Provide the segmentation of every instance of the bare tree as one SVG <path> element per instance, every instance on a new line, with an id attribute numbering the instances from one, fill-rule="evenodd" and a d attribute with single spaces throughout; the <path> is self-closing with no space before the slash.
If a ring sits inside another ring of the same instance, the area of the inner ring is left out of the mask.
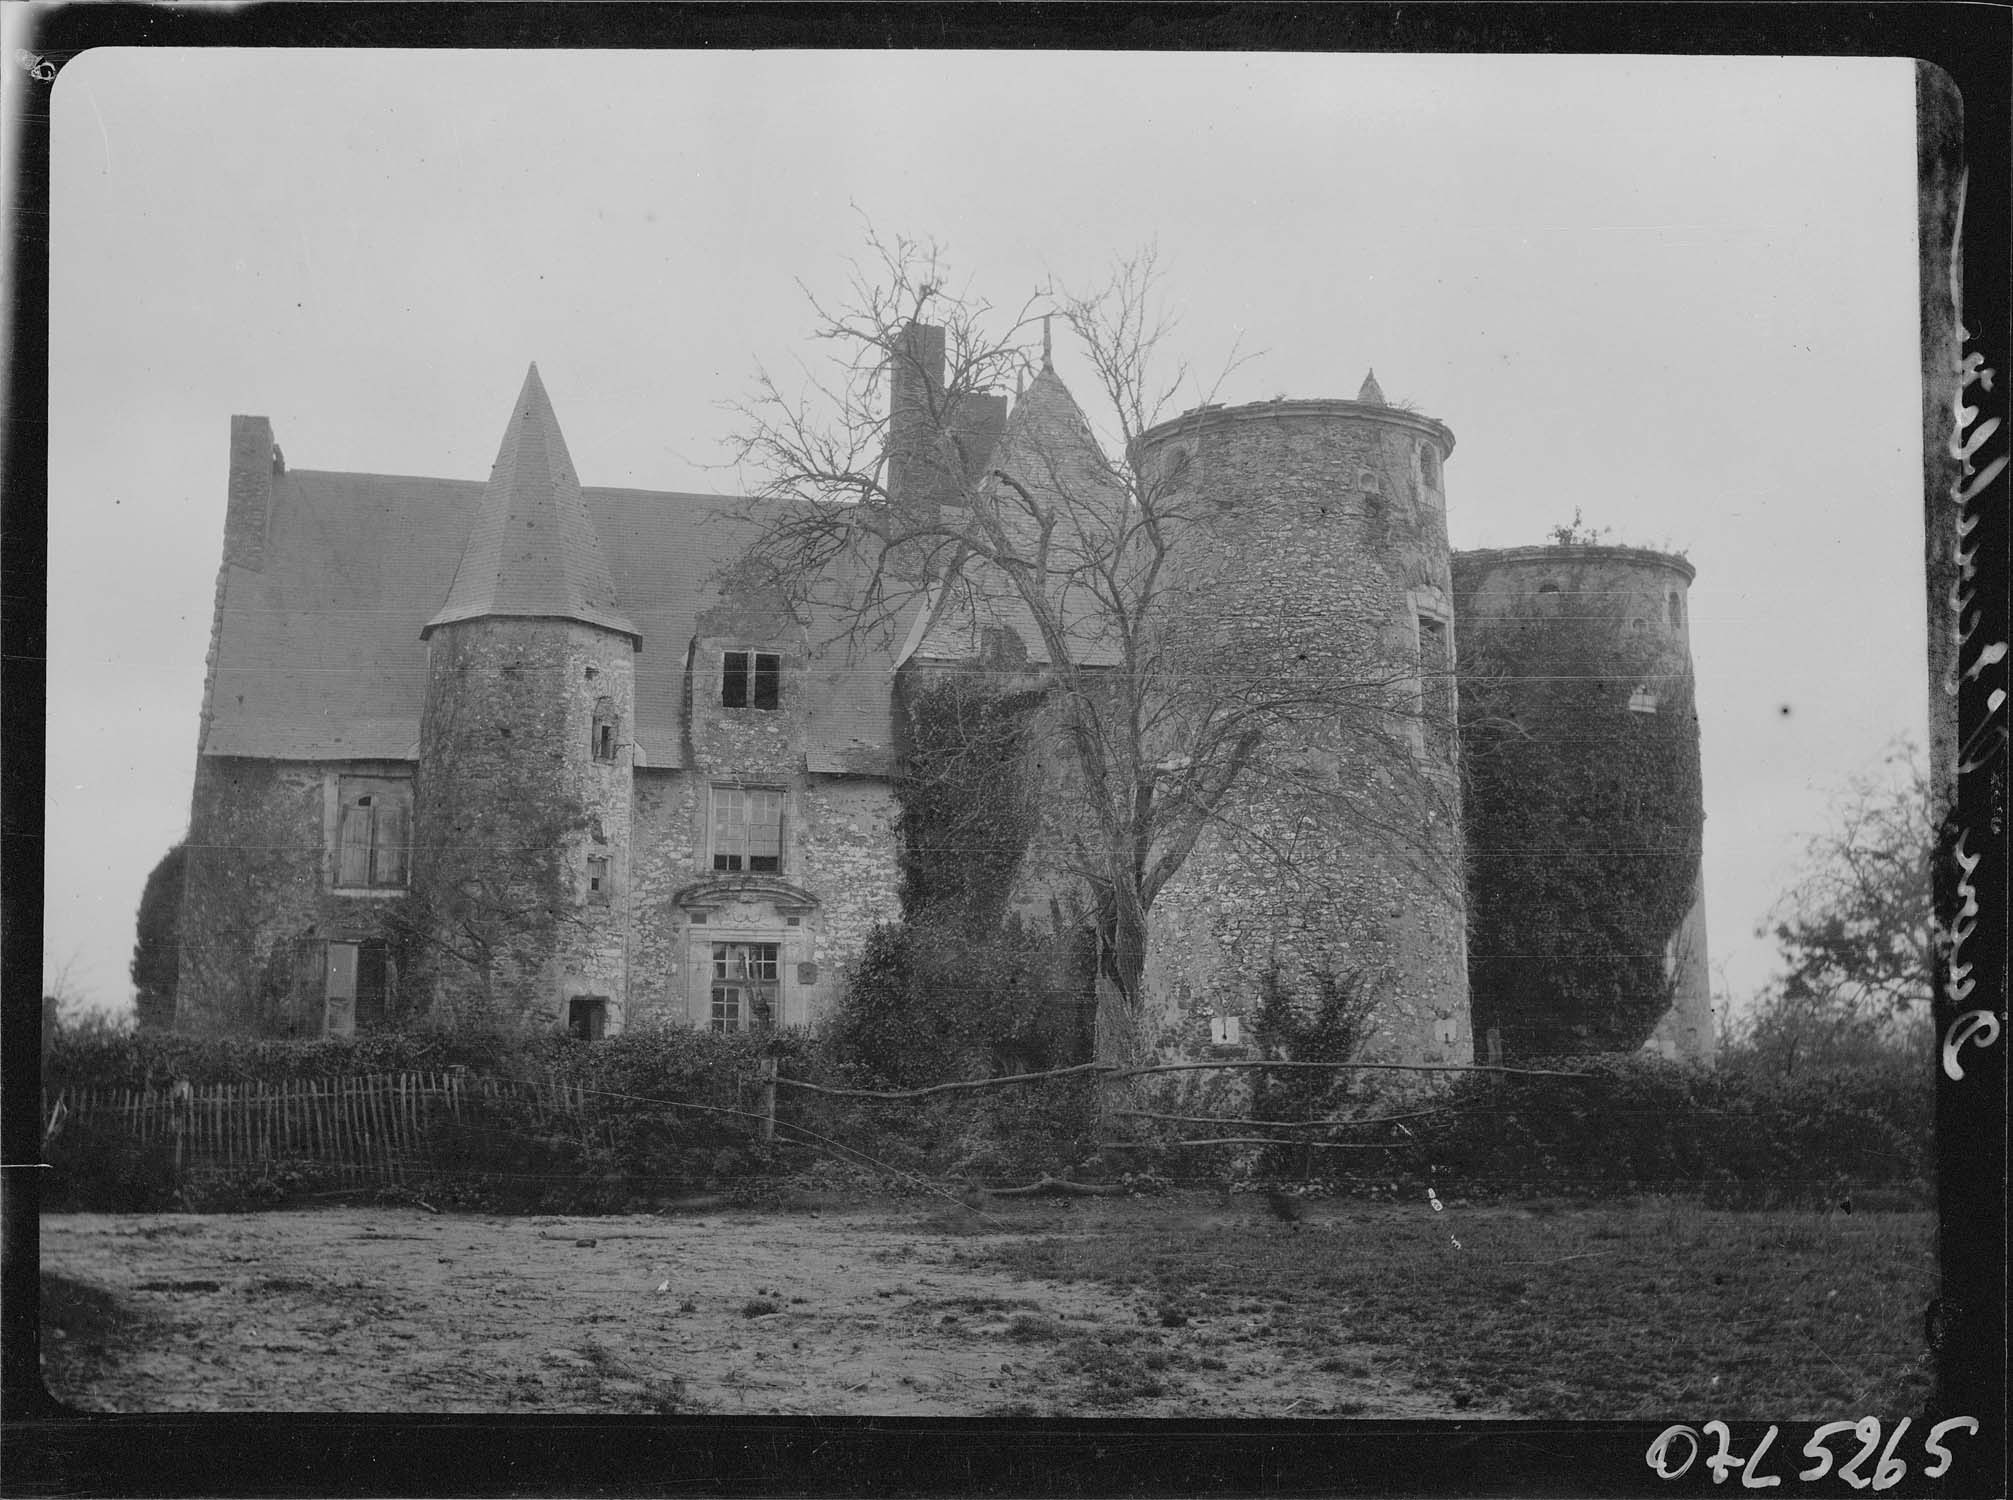
<path id="1" fill-rule="evenodd" d="M 1015 638 L 1042 682 L 1067 784 L 1044 790 L 1074 800 L 1073 816 L 1050 825 L 1062 870 L 1085 891 L 1099 945 L 1099 1055 L 1119 1059 L 1135 1051 L 1149 912 L 1209 829 L 1292 872 L 1303 819 L 1262 823 L 1228 816 L 1233 789 L 1316 802 L 1327 817 L 1342 803 L 1353 826 L 1457 880 L 1419 836 L 1447 789 L 1426 787 L 1392 720 L 1424 713 L 1416 660 L 1338 677 L 1331 669 L 1250 673 L 1224 656 L 1205 570 L 1216 503 L 1185 466 L 1153 459 L 1139 439 L 1167 418 L 1214 395 L 1167 348 L 1171 332 L 1152 249 L 1117 261 L 1104 282 L 1084 292 L 1042 289 L 1008 311 L 950 283 L 937 245 L 868 233 L 869 255 L 838 305 L 806 292 L 827 360 L 790 396 L 764 371 L 739 413 L 736 461 L 752 484 L 753 574 L 791 600 L 805 622 L 830 621 L 848 639 Z M 1095 381 L 1096 421 L 1064 390 L 1050 363 L 1051 319 L 1057 319 Z M 1022 390 L 1013 420 L 1003 424 L 1007 388 Z M 1307 754 L 1260 753 L 1292 741 Z"/>

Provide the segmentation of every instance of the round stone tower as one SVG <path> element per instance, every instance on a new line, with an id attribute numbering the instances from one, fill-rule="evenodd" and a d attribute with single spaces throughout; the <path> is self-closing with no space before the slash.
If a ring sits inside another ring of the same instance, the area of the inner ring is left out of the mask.
<path id="1" fill-rule="evenodd" d="M 1484 1057 L 1493 1043 L 1507 1057 L 1655 1048 L 1669 1056 L 1708 1059 L 1714 1044 L 1700 871 L 1703 818 L 1698 729 L 1688 637 L 1690 563 L 1678 555 L 1621 546 L 1565 545 L 1462 552 L 1453 561 L 1460 658 L 1460 703 L 1466 767 L 1474 1017 Z"/>
<path id="2" fill-rule="evenodd" d="M 1365 1058 L 1435 1062 L 1471 1061 L 1453 658 L 1453 620 L 1443 467 L 1455 438 L 1442 422 L 1387 404 L 1371 375 L 1356 400 L 1291 400 L 1194 410 L 1141 436 L 1134 464 L 1180 532 L 1168 565 L 1176 574 L 1164 629 L 1166 674 L 1189 719 L 1211 713 L 1252 729 L 1248 764 L 1153 909 L 1145 992 L 1168 1046 L 1190 1051 L 1245 1041 L 1268 974 L 1311 997 L 1323 972 L 1351 976 L 1371 1009 Z"/>
<path id="3" fill-rule="evenodd" d="M 564 1025 L 589 1038 L 620 1029 L 625 995 L 634 708 L 634 665 L 640 634 L 620 610 L 610 572 L 546 392 L 533 365 L 517 403 L 445 603 L 426 625 L 428 676 L 415 781 L 413 891 L 425 937 L 407 953 L 431 1005 L 459 1017 L 528 1026 Z"/>

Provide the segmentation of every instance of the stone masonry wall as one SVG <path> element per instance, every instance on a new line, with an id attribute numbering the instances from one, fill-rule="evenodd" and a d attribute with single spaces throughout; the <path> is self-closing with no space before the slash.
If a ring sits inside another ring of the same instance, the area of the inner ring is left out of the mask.
<path id="1" fill-rule="evenodd" d="M 778 942 L 782 950 L 782 1025 L 813 1025 L 843 992 L 848 967 L 873 923 L 898 916 L 896 808 L 890 787 L 882 780 L 781 774 L 763 782 L 786 788 L 784 867 L 779 879 L 815 900 L 794 926 L 770 903 L 739 898 L 758 883 L 715 874 L 711 868 L 705 814 L 714 779 L 690 774 L 641 771 L 636 780 L 632 905 L 631 1007 L 634 1025 L 703 1026 L 709 1022 L 705 973 L 711 942 L 732 931 L 737 939 Z M 676 897 L 697 887 L 720 887 L 727 900 L 698 923 Z"/>
<path id="2" fill-rule="evenodd" d="M 486 618 L 442 626 L 429 642 L 429 682 L 416 793 L 414 883 L 432 940 L 414 959 L 426 969 L 432 1005 L 458 1017 L 479 1013 L 508 1024 L 564 1024 L 572 996 L 606 997 L 610 1032 L 620 1028 L 627 985 L 627 925 L 633 761 L 633 648 L 629 638 L 597 627 L 546 619 Z M 592 742 L 598 708 L 613 716 L 613 757 L 597 759 Z M 612 890 L 589 890 L 589 859 L 606 859 Z"/>
<path id="3" fill-rule="evenodd" d="M 684 772 L 638 772 L 632 922 L 635 951 L 632 997 L 639 1024 L 710 1025 L 710 962 L 714 942 L 775 943 L 780 951 L 778 1025 L 812 1025 L 843 992 L 846 968 L 873 923 L 897 917 L 898 852 L 893 793 L 883 778 L 808 774 L 803 642 L 758 605 L 709 611 L 692 648 L 688 685 L 689 763 Z M 723 872 L 713 869 L 712 808 L 717 788 L 773 789 L 784 793 L 782 869 L 778 872 Z M 728 652 L 773 652 L 781 658 L 780 693 L 775 709 L 722 706 L 722 658 Z"/>
<path id="4" fill-rule="evenodd" d="M 1460 800 L 1452 719 L 1450 576 L 1439 468 L 1452 436 L 1433 420 L 1365 403 L 1295 401 L 1192 413 L 1145 436 L 1139 462 L 1174 485 L 1201 535 L 1184 539 L 1180 598 L 1169 636 L 1185 678 L 1224 702 L 1260 711 L 1269 729 L 1256 761 L 1155 907 L 1146 988 L 1160 1003 L 1164 1045 L 1191 1052 L 1207 1039 L 1209 1015 L 1255 1010 L 1259 977 L 1275 962 L 1291 984 L 1319 965 L 1356 971 L 1379 1001 L 1370 1056 L 1460 1063 L 1472 1058 L 1465 966 Z M 1437 622 L 1443 655 L 1422 654 L 1422 634 Z"/>
<path id="5" fill-rule="evenodd" d="M 181 1030 L 249 1035 L 316 1035 L 321 1030 L 322 1016 L 295 983 L 296 949 L 301 940 L 357 942 L 385 937 L 384 917 L 401 892 L 339 893 L 334 884 L 335 805 L 338 781 L 343 775 L 409 776 L 410 765 L 372 762 L 317 763 L 205 757 L 198 760 L 192 805 L 184 892 L 179 925 L 181 950 L 175 1024 Z"/>

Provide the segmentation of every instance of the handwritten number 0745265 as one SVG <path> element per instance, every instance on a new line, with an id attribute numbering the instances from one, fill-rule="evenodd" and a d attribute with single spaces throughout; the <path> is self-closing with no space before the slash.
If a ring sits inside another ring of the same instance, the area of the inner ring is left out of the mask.
<path id="1" fill-rule="evenodd" d="M 1740 1470 L 1742 1488 L 1759 1489 L 1780 1485 L 1782 1475 L 1761 1473 L 1762 1463 L 1779 1434 L 1779 1427 L 1771 1424 L 1751 1455 L 1744 1459 L 1733 1454 L 1730 1429 L 1718 1420 L 1705 1423 L 1702 1432 L 1680 1423 L 1664 1429 L 1646 1452 L 1646 1463 L 1663 1479 L 1675 1479 L 1686 1473 L 1702 1454 L 1702 1437 L 1714 1439 L 1715 1451 L 1704 1459 L 1716 1485 L 1725 1482 L 1730 1471 Z M 1860 1449 L 1838 1469 L 1838 1477 L 1856 1489 L 1887 1490 L 1907 1474 L 1907 1465 L 1895 1452 L 1913 1419 L 1902 1418 L 1881 1450 L 1881 1422 L 1870 1415 L 1855 1421 L 1837 1421 L 1817 1426 L 1801 1452 L 1815 1462 L 1795 1475 L 1799 1480 L 1814 1481 L 1831 1472 L 1836 1456 L 1826 1444 L 1831 1438 L 1851 1432 L 1860 1442 Z M 1949 1470 L 1954 1456 L 1941 1439 L 1958 1428 L 1975 1435 L 1981 1424 L 1972 1416 L 1958 1416 L 1936 1423 L 1929 1431 L 1922 1446 L 1931 1460 L 1923 1476 L 1935 1479 Z M 1878 1450 L 1879 1456 L 1872 1475 L 1858 1471 Z M 1682 1442 L 1682 1458 L 1676 1450 Z"/>

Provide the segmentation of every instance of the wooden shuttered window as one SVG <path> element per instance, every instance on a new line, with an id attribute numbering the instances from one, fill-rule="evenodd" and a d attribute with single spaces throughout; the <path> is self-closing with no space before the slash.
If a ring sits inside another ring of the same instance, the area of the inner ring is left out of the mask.
<path id="1" fill-rule="evenodd" d="M 713 868 L 718 871 L 780 872 L 782 865 L 782 825 L 784 793 L 777 789 L 718 787 L 713 788 Z"/>
<path id="2" fill-rule="evenodd" d="M 411 812 L 411 782 L 394 778 L 344 777 L 340 779 L 335 878 L 336 887 L 346 889 L 403 888 L 407 882 Z"/>

